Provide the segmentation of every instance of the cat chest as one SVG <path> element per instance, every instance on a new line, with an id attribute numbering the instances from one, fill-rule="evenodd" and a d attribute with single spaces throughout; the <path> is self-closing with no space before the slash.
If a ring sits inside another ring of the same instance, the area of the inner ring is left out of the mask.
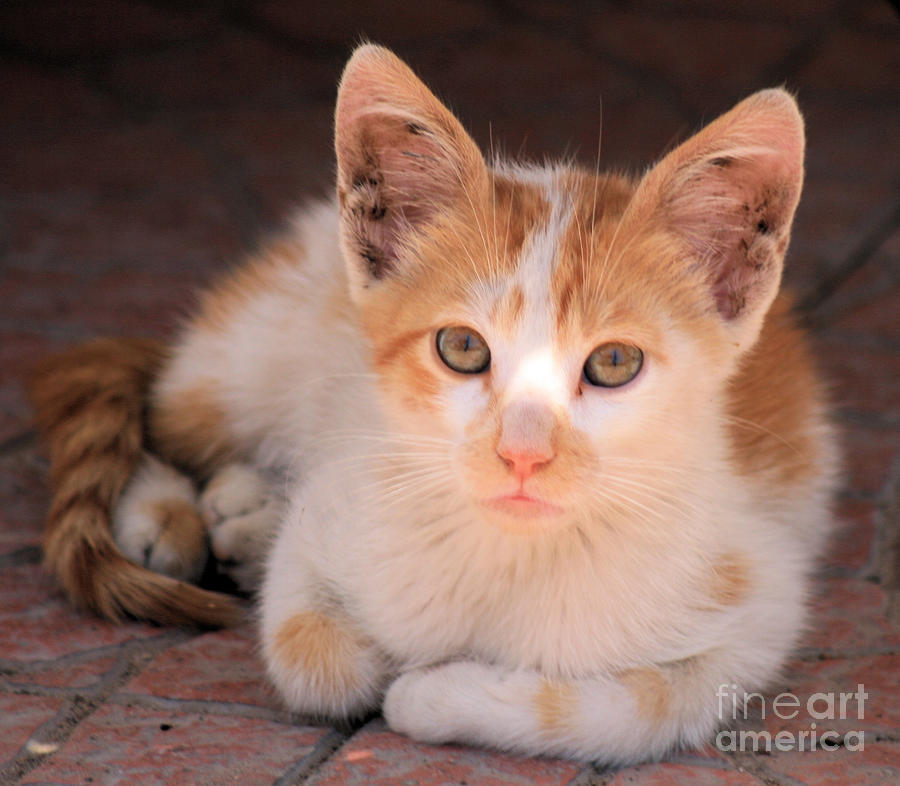
<path id="1" fill-rule="evenodd" d="M 558 555 L 503 555 L 494 543 L 491 548 L 409 548 L 382 552 L 367 573 L 359 572 L 352 601 L 368 632 L 392 657 L 404 663 L 434 662 L 452 658 L 468 657 L 564 675 L 612 669 L 632 660 L 657 656 L 669 650 L 687 627 L 686 613 L 672 593 L 648 593 L 637 572 L 632 576 L 589 561 Z"/>

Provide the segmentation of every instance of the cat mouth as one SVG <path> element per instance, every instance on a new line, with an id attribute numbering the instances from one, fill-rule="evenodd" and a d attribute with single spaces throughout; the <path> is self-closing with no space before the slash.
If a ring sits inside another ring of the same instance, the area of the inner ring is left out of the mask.
<path id="1" fill-rule="evenodd" d="M 552 516 L 563 514 L 563 508 L 554 504 L 519 491 L 512 494 L 500 495 L 483 500 L 483 504 L 494 510 L 524 518 L 530 518 Z"/>

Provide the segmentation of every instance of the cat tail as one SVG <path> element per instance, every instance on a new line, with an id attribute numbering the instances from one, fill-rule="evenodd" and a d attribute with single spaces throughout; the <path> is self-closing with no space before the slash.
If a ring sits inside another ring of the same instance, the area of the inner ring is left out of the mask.
<path id="1" fill-rule="evenodd" d="M 56 577 L 69 597 L 77 604 L 115 622 L 127 617 L 163 624 L 220 627 L 235 625 L 244 616 L 239 601 L 227 595 L 211 592 L 145 568 L 127 559 L 115 544 L 112 532 L 112 511 L 124 487 L 141 460 L 145 439 L 145 417 L 150 387 L 167 354 L 163 344 L 147 339 L 97 339 L 61 352 L 42 361 L 29 378 L 28 391 L 35 415 L 35 424 L 49 450 L 52 499 L 43 543 L 45 567 Z"/>

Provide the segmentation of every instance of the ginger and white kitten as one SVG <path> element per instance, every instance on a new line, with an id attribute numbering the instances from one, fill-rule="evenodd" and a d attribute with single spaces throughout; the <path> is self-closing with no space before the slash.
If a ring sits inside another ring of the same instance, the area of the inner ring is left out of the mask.
<path id="1" fill-rule="evenodd" d="M 803 628 L 808 575 L 827 533 L 836 454 L 810 352 L 777 289 L 803 177 L 804 126 L 794 100 L 781 89 L 756 93 L 677 148 L 636 180 L 572 167 L 487 163 L 461 125 L 400 60 L 382 47 L 358 48 L 342 76 L 336 111 L 337 201 L 307 209 L 284 234 L 207 294 L 197 315 L 165 357 L 150 346 L 95 345 L 78 365 L 108 376 L 105 404 L 93 410 L 94 439 L 59 438 L 61 378 L 36 384 L 38 412 L 52 441 L 57 495 L 47 540 L 48 560 L 74 598 L 112 617 L 123 612 L 160 620 L 230 622 L 230 602 L 133 564 L 192 579 L 204 563 L 203 526 L 208 527 L 213 551 L 246 587 L 262 578 L 259 609 L 262 650 L 271 680 L 291 710 L 336 718 L 382 709 L 390 727 L 422 741 L 466 743 L 621 763 L 659 757 L 677 746 L 703 744 L 719 723 L 720 685 L 757 691 L 773 678 Z M 117 502 L 120 487 L 141 456 L 140 409 L 120 410 L 153 380 L 147 429 L 152 450 Z M 114 503 L 116 543 L 130 558 L 78 544 L 88 510 L 95 542 Z M 116 481 L 90 474 L 91 460 Z M 82 451 L 67 463 L 66 444 Z"/>

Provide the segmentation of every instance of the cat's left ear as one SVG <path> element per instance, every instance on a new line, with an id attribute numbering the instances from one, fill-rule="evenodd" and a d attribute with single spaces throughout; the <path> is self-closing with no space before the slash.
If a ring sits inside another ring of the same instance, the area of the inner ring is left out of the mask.
<path id="1" fill-rule="evenodd" d="M 346 67 L 339 88 L 335 119 L 335 145 L 337 161 L 337 182 L 341 216 L 341 239 L 352 282 L 364 286 L 393 274 L 400 266 L 416 232 L 439 217 L 448 215 L 461 205 L 477 202 L 488 184 L 487 169 L 481 152 L 453 114 L 441 103 L 402 60 L 383 47 L 369 44 L 357 48 Z"/>
<path id="2" fill-rule="evenodd" d="M 803 120 L 795 101 L 784 89 L 770 89 L 752 95 L 671 152 L 646 175 L 640 186 L 641 205 L 653 212 L 654 219 L 662 221 L 667 232 L 678 237 L 688 266 L 701 271 L 713 307 L 731 340 L 744 350 L 757 339 L 766 312 L 778 291 L 793 218 L 803 185 L 805 136 Z"/>

